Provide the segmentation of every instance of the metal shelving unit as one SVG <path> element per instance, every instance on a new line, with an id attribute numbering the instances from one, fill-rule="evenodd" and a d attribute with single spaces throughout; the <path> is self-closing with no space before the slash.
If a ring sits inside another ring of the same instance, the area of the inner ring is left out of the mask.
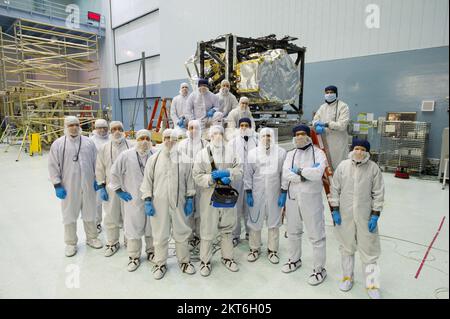
<path id="1" fill-rule="evenodd" d="M 386 170 L 395 169 L 401 167 L 406 168 L 409 173 L 416 173 L 420 174 L 424 171 L 426 155 L 426 151 L 428 143 L 431 124 L 426 122 L 400 121 L 383 121 L 381 125 L 379 165 Z"/>

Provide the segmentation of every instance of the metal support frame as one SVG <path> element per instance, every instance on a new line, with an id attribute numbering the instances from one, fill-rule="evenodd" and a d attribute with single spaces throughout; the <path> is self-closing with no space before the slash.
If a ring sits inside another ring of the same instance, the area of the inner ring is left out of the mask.
<path id="1" fill-rule="evenodd" d="M 94 33 L 54 26 L 25 19 L 17 19 L 10 29 L 10 33 L 0 31 L 0 51 L 1 65 L 0 87 L 7 92 L 2 96 L 0 111 L 1 116 L 8 119 L 7 124 L 25 134 L 32 133 L 40 133 L 43 138 L 42 143 L 50 144 L 63 133 L 63 120 L 66 115 L 75 115 L 80 117 L 85 126 L 94 121 L 94 113 L 101 110 L 101 100 L 99 71 L 98 36 Z M 25 135 L 22 140 L 26 141 Z"/>
<path id="2" fill-rule="evenodd" d="M 295 45 L 292 41 L 297 40 L 297 38 L 287 36 L 278 40 L 274 34 L 259 38 L 249 38 L 236 36 L 232 34 L 227 34 L 210 41 L 202 41 L 197 43 L 197 47 L 196 58 L 199 64 L 198 75 L 203 78 L 212 76 L 212 74 L 206 74 L 205 67 L 205 60 L 212 59 L 218 63 L 223 70 L 223 75 L 213 80 L 211 84 L 214 92 L 224 78 L 230 81 L 232 93 L 239 97 L 235 88 L 236 79 L 234 73 L 236 64 L 244 61 L 252 59 L 251 54 L 256 53 L 262 53 L 268 50 L 275 49 L 282 49 L 286 50 L 288 54 L 296 54 L 295 63 L 299 68 L 300 76 L 300 90 L 298 98 L 298 105 L 292 104 L 290 105 L 300 117 L 303 113 L 303 95 L 305 58 L 306 48 Z"/>

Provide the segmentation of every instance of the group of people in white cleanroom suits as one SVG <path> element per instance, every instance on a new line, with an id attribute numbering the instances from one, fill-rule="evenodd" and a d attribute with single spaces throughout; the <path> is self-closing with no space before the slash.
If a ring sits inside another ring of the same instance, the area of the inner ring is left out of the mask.
<path id="1" fill-rule="evenodd" d="M 61 201 L 66 257 L 77 253 L 77 220 L 81 213 L 88 246 L 98 249 L 104 246 L 98 238 L 104 213 L 103 226 L 106 231 L 105 257 L 112 257 L 120 248 L 120 228 L 124 229 L 124 241 L 128 254 L 128 272 L 139 268 L 143 238 L 147 260 L 154 264 L 152 272 L 155 279 L 162 279 L 166 273 L 170 238 L 174 241 L 178 264 L 182 272 L 191 275 L 197 271 L 190 259 L 191 251 L 198 246 L 200 258 L 199 270 L 202 276 L 209 276 L 212 270 L 213 242 L 220 238 L 221 261 L 226 268 L 234 272 L 240 270 L 232 252 L 242 239 L 241 233 L 244 228 L 249 247 L 248 262 L 255 262 L 262 253 L 262 232 L 265 221 L 268 233 L 266 258 L 273 264 L 279 264 L 279 242 L 283 210 L 287 219 L 288 252 L 287 261 L 281 268 L 283 273 L 292 273 L 302 265 L 302 236 L 305 229 L 312 247 L 312 272 L 308 279 L 309 285 L 318 285 L 326 279 L 326 240 L 322 178 L 328 165 L 326 153 L 312 143 L 310 127 L 301 123 L 293 128 L 293 149 L 287 152 L 276 144 L 275 130 L 263 127 L 257 134 L 247 98 L 242 96 L 239 101 L 230 91 L 230 82 L 223 80 L 218 94 L 209 92 L 207 79 L 199 79 L 197 91 L 190 94 L 187 83 L 180 84 L 180 94 L 172 100 L 171 117 L 176 129 L 164 129 L 162 144 L 154 146 L 151 141 L 151 131 L 138 130 L 135 143 L 126 138 L 122 122 L 99 119 L 95 123 L 95 130 L 90 138 L 83 136 L 78 118 L 69 115 L 65 120 L 65 134 L 51 145 L 48 165 L 50 176 L 56 195 Z M 337 98 L 337 87 L 331 86 L 325 89 L 325 102 L 316 113 L 312 124 L 316 133 L 326 136 L 334 174 L 328 201 L 331 208 L 335 235 L 340 245 L 342 277 L 338 287 L 343 291 L 351 290 L 354 280 L 355 251 L 359 252 L 363 263 L 369 297 L 379 298 L 379 273 L 376 262 L 380 254 L 377 222 L 383 207 L 384 187 L 381 171 L 370 159 L 370 144 L 363 140 L 354 140 L 349 154 L 347 128 L 350 116 L 348 106 Z M 230 185 L 238 191 L 239 196 L 235 207 L 218 207 L 210 200 L 217 184 Z"/>

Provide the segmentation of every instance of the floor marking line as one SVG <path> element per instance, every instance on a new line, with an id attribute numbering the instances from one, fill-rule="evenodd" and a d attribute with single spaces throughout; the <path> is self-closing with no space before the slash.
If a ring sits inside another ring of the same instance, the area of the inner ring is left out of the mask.
<path id="1" fill-rule="evenodd" d="M 428 247 L 426 252 L 416 273 L 415 278 L 415 279 L 419 279 L 418 278 L 426 260 L 429 253 L 435 241 L 441 230 L 446 217 L 447 216 L 443 216 L 442 220 L 436 233 L 433 238 L 433 239 Z"/>

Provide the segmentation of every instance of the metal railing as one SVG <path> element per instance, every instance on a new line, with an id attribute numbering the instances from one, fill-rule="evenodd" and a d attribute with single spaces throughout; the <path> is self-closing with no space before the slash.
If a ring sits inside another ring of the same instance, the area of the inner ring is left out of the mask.
<path id="1" fill-rule="evenodd" d="M 76 4 L 69 5 L 61 4 L 56 2 L 45 0 L 0 0 L 0 7 L 3 7 L 7 9 L 14 9 L 29 13 L 30 15 L 45 16 L 51 19 L 55 18 L 58 19 L 65 20 L 72 14 L 77 14 L 73 10 L 73 6 Z M 102 28 L 105 28 L 105 16 L 103 15 L 100 16 L 100 22 L 94 21 L 88 19 L 88 12 L 79 10 L 79 24 L 84 25 Z"/>

